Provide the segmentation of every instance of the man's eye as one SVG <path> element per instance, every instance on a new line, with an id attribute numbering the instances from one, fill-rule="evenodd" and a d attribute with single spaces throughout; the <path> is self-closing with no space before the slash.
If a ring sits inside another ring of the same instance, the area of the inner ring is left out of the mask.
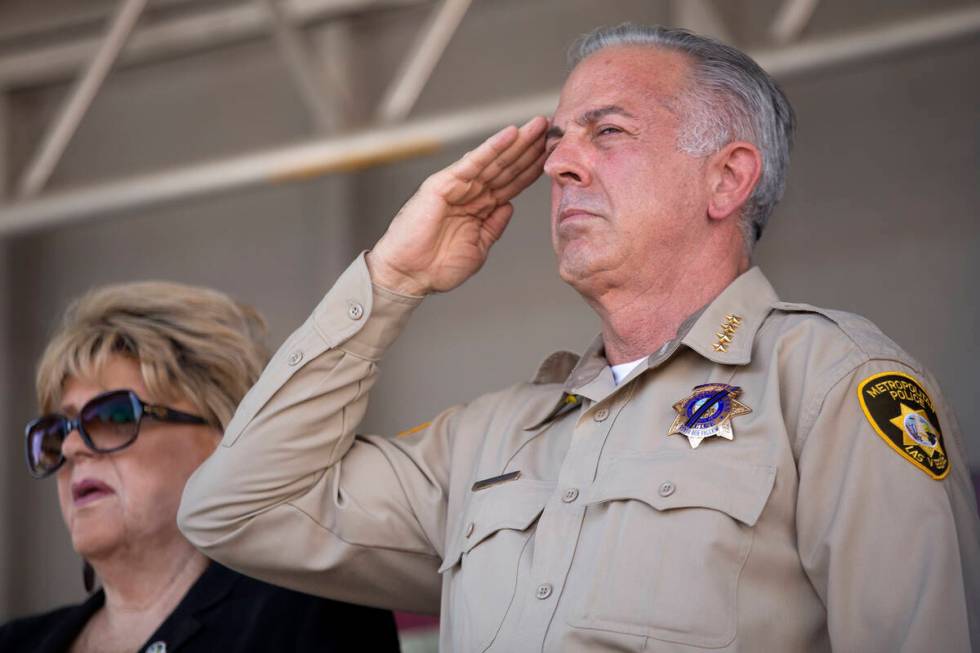
<path id="1" fill-rule="evenodd" d="M 615 134 L 622 133 L 623 130 L 617 127 L 613 126 L 606 125 L 601 127 L 597 131 L 597 135 L 610 135 Z"/>

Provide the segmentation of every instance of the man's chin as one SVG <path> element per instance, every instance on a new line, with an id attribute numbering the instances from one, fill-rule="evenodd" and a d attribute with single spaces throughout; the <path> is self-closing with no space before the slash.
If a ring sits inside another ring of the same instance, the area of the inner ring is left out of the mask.
<path id="1" fill-rule="evenodd" d="M 601 267 L 597 265 L 595 259 L 582 252 L 571 252 L 565 251 L 559 258 L 559 275 L 561 279 L 581 293 L 587 295 L 589 290 L 594 284 L 601 271 Z"/>

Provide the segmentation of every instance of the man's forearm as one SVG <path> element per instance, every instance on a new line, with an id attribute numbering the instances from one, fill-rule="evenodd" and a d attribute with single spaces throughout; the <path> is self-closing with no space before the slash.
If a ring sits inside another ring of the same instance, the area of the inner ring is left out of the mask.
<path id="1" fill-rule="evenodd" d="M 376 362 L 393 341 L 419 300 L 398 295 L 373 286 L 362 256 L 341 277 L 307 321 L 285 342 L 239 407 L 214 455 L 195 472 L 186 487 L 178 519 L 183 532 L 192 542 L 222 560 L 222 553 L 213 548 L 258 515 L 308 491 L 320 475 L 343 457 L 353 442 L 355 429 L 366 408 L 367 394 L 376 377 Z"/>

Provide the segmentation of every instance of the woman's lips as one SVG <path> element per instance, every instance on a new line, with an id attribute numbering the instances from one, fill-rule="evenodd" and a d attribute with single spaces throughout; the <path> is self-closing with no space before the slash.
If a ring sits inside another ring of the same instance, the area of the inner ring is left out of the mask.
<path id="1" fill-rule="evenodd" d="M 84 479 L 80 481 L 72 484 L 71 489 L 73 502 L 76 507 L 80 507 L 92 503 L 112 494 L 114 494 L 114 490 L 106 484 L 100 481 L 93 479 Z"/>

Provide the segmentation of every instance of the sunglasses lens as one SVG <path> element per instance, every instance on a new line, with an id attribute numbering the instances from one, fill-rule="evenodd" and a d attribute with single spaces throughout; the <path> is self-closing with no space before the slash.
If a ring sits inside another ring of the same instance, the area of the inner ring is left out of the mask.
<path id="1" fill-rule="evenodd" d="M 117 449 L 126 445 L 133 441 L 137 435 L 139 408 L 134 397 L 130 393 L 123 391 L 108 394 L 90 402 L 84 407 L 80 416 L 81 425 L 97 450 L 106 451 Z"/>
<path id="2" fill-rule="evenodd" d="M 66 424 L 63 418 L 55 416 L 38 419 L 28 432 L 27 446 L 28 450 L 28 462 L 32 473 L 36 475 L 44 475 L 57 467 L 62 462 L 62 444 L 66 435 Z"/>

